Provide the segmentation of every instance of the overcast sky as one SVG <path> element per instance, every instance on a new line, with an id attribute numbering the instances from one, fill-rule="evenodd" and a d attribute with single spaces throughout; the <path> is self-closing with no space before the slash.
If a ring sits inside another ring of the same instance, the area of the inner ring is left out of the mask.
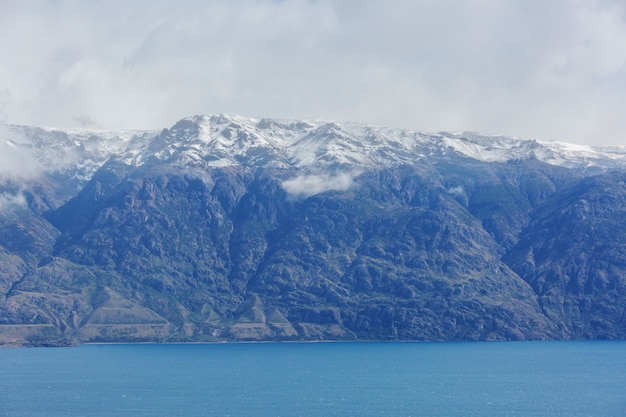
<path id="1" fill-rule="evenodd" d="M 344 120 L 429 131 L 462 130 L 577 143 L 626 145 L 626 2 L 622 0 L 227 0 L 202 1 L 118 0 L 97 1 L 31 0 L 0 0 L 0 122 L 62 127 L 79 126 L 114 129 L 158 129 L 172 125 L 177 119 L 197 114 L 230 113 L 254 117 L 296 118 Z"/>

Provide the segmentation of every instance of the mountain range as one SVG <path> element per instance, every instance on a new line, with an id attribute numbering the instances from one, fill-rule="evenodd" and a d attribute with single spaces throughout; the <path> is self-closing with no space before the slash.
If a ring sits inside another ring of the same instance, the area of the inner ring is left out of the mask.
<path id="1" fill-rule="evenodd" d="M 0 126 L 0 344 L 24 346 L 108 342 L 203 342 L 279 340 L 464 340 L 621 339 L 626 338 L 626 149 L 622 147 L 594 147 L 461 132 L 428 133 L 342 122 L 258 119 L 227 115 L 188 117 L 161 131 L 111 131 L 52 129 L 10 125 Z"/>

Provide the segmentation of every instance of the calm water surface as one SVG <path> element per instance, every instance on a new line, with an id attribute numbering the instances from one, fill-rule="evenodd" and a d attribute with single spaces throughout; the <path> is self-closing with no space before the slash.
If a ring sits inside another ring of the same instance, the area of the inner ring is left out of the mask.
<path id="1" fill-rule="evenodd" d="M 512 343 L 363 343 L 168 345 L 95 345 L 70 348 L 0 349 L 0 416 L 264 416 L 357 416 L 361 417 L 432 416 L 565 416 L 626 417 L 626 342 L 516 342 Z"/>

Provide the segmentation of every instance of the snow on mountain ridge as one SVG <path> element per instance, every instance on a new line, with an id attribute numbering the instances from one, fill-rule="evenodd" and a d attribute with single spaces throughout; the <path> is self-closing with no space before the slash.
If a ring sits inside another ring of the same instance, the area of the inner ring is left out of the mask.
<path id="1" fill-rule="evenodd" d="M 489 162 L 503 162 L 530 158 L 570 168 L 626 169 L 626 147 L 594 147 L 554 142 L 544 142 L 500 136 L 486 136 L 471 132 L 455 133 L 429 133 L 354 123 L 311 120 L 256 119 L 226 114 L 188 117 L 161 131 L 104 131 L 84 129 L 48 129 L 19 126 L 4 126 L 0 131 L 0 150 L 4 153 L 28 151 L 44 171 L 60 171 L 73 170 L 85 181 L 108 160 L 115 159 L 129 165 L 139 166 L 154 161 L 210 167 L 236 165 L 288 168 L 310 171 L 320 168 L 364 168 L 416 163 L 421 160 L 442 157 L 464 157 Z"/>
<path id="2" fill-rule="evenodd" d="M 0 151 L 7 159 L 17 156 L 23 158 L 28 157 L 28 169 L 40 172 L 61 172 L 72 171 L 78 179 L 88 180 L 96 170 L 113 157 L 117 157 L 128 163 L 132 163 L 139 152 L 141 146 L 150 141 L 159 132 L 141 131 L 113 131 L 86 129 L 67 129 L 45 128 L 11 125 L 1 125 L 0 130 L 0 142 L 7 142 L 7 148 L 0 147 Z"/>

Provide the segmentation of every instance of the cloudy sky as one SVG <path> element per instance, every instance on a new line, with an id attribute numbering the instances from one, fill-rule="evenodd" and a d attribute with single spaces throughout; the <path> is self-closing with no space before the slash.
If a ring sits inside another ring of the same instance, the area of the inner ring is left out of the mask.
<path id="1" fill-rule="evenodd" d="M 194 114 L 233 113 L 245 116 L 345 120 L 429 131 L 462 130 L 577 143 L 626 145 L 626 3 L 622 0 L 201 0 L 90 0 L 0 0 L 0 122 L 62 127 L 79 126 L 116 129 L 157 129 L 169 126 L 179 119 Z"/>

